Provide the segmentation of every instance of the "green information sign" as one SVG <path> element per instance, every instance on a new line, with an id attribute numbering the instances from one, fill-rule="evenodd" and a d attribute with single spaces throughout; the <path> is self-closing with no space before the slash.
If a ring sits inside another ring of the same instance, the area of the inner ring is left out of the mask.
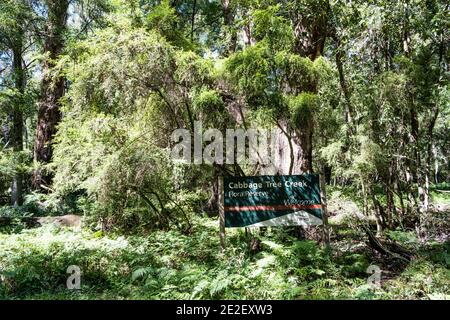
<path id="1" fill-rule="evenodd" d="M 313 225 L 318 225 L 322 224 L 322 209 L 320 197 L 319 174 L 307 174 L 305 175 L 267 176 L 224 177 L 224 201 L 225 227 L 268 226 Z"/>

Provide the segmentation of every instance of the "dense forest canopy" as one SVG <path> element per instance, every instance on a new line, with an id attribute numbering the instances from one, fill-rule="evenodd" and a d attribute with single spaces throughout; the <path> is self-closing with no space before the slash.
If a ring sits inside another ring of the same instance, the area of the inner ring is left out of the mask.
<path id="1" fill-rule="evenodd" d="M 350 190 L 355 209 L 379 238 L 391 230 L 413 231 L 422 240 L 434 233 L 436 210 L 450 212 L 448 204 L 433 201 L 448 196 L 450 173 L 449 3 L 442 0 L 361 1 L 339 0 L 160 0 L 0 0 L 0 218 L 74 214 L 83 216 L 87 224 L 107 232 L 179 232 L 185 236 L 195 231 L 199 217 L 217 217 L 220 203 L 219 178 L 225 176 L 320 173 L 328 190 Z M 171 151 L 178 141 L 171 138 L 175 129 L 186 129 L 194 136 L 199 121 L 204 131 L 212 127 L 225 136 L 227 129 L 271 129 L 281 142 L 276 163 L 185 163 L 171 157 Z M 311 233 L 287 227 L 283 232 L 304 240 Z M 329 207 L 329 216 L 339 211 Z"/>

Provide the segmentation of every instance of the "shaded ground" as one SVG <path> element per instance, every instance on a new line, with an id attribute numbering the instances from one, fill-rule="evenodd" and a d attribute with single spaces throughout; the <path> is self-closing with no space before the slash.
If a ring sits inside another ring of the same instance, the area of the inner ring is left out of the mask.
<path id="1" fill-rule="evenodd" d="M 227 250 L 220 252 L 216 219 L 197 219 L 192 235 L 184 235 L 174 231 L 127 237 L 111 234 L 107 235 L 78 228 L 68 228 L 49 223 L 43 226 L 10 234 L 0 234 L 0 271 L 1 276 L 0 297 L 4 299 L 30 298 L 35 299 L 270 299 L 440 299 L 449 297 L 449 243 L 434 242 L 425 246 L 419 242 L 412 232 L 396 232 L 389 236 L 415 252 L 415 257 L 408 263 L 402 263 L 387 259 L 371 249 L 366 245 L 363 232 L 349 225 L 335 225 L 331 250 L 323 249 L 313 241 L 299 241 L 289 236 L 281 229 L 269 228 L 263 236 L 259 235 L 261 242 L 260 252 L 251 252 L 248 245 L 249 240 L 242 231 L 234 229 L 227 230 Z M 71 265 L 78 265 L 82 271 L 81 290 L 70 290 L 66 289 L 67 269 Z M 378 265 L 382 271 L 380 288 L 372 287 L 367 284 L 367 268 L 371 265 Z"/>
<path id="2" fill-rule="evenodd" d="M 333 196 L 329 202 L 331 231 L 331 248 L 324 248 L 317 242 L 321 236 L 320 228 L 310 228 L 306 234 L 315 241 L 298 241 L 288 229 L 268 228 L 264 231 L 253 231 L 247 236 L 241 229 L 227 229 L 227 249 L 220 251 L 217 219 L 194 218 L 192 233 L 188 234 L 172 231 L 126 236 L 82 228 L 80 216 L 32 217 L 37 223 L 32 229 L 13 219 L 16 224 L 0 227 L 0 299 L 245 299 L 450 299 L 450 247 L 448 234 L 450 229 L 450 203 L 442 202 L 434 207 L 426 237 L 419 240 L 415 231 L 387 231 L 381 241 L 392 251 L 398 245 L 412 255 L 406 260 L 380 253 L 370 245 L 367 234 L 361 226 L 362 215 L 354 202 L 344 196 Z M 67 290 L 67 268 L 72 265 L 80 266 L 81 272 L 81 290 Z M 381 271 L 380 286 L 370 286 L 368 280 L 374 267 Z"/>

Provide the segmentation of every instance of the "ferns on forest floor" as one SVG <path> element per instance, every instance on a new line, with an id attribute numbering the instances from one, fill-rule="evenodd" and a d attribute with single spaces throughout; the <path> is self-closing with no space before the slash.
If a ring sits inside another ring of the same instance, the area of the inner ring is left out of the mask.
<path id="1" fill-rule="evenodd" d="M 14 234 L 0 234 L 0 267 L 1 273 L 0 298 L 67 299 L 226 299 L 373 299 L 398 298 L 429 299 L 448 296 L 448 245 L 427 248 L 398 275 L 391 279 L 382 279 L 382 287 L 376 290 L 367 285 L 366 267 L 373 261 L 368 251 L 340 251 L 339 246 L 327 252 L 312 241 L 299 241 L 280 233 L 278 229 L 269 229 L 264 236 L 259 235 L 262 241 L 261 252 L 253 253 L 246 249 L 246 238 L 240 230 L 233 230 L 228 233 L 228 246 L 224 252 L 220 252 L 214 220 L 197 219 L 192 235 L 184 235 L 177 231 L 155 232 L 147 236 L 106 236 L 86 230 L 64 229 L 47 226 Z M 66 270 L 69 265 L 79 265 L 82 271 L 81 290 L 74 292 L 65 288 L 67 276 Z M 397 234 L 397 238 L 409 242 L 408 236 Z"/>

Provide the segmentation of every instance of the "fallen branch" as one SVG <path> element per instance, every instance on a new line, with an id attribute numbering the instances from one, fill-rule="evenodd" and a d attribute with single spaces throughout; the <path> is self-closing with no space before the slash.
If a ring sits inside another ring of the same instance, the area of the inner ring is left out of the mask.
<path id="1" fill-rule="evenodd" d="M 383 255 L 387 256 L 401 260 L 405 262 L 409 262 L 412 255 L 405 249 L 401 246 L 396 243 L 392 243 L 390 244 L 386 243 L 382 243 L 382 241 L 377 238 L 366 226 L 362 226 L 362 227 L 367 235 L 369 240 L 368 245 L 375 250 Z M 388 245 L 395 247 L 395 251 L 399 251 L 399 253 L 393 251 L 387 248 Z"/>

